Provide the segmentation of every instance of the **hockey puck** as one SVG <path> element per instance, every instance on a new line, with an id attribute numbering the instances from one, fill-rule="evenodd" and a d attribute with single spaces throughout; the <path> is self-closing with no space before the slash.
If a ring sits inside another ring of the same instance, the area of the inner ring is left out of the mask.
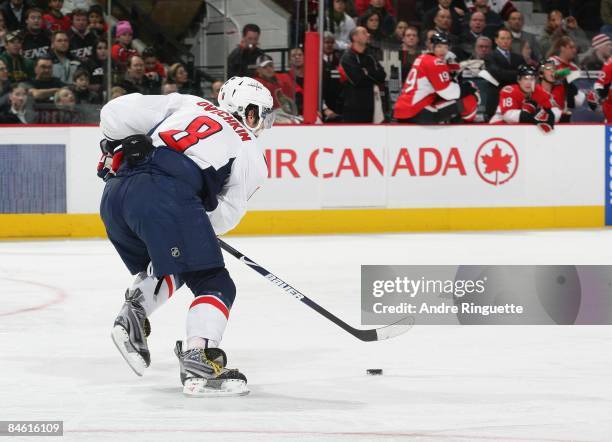
<path id="1" fill-rule="evenodd" d="M 366 371 L 367 375 L 375 376 L 376 375 L 381 375 L 383 374 L 383 370 L 381 369 L 367 369 Z"/>

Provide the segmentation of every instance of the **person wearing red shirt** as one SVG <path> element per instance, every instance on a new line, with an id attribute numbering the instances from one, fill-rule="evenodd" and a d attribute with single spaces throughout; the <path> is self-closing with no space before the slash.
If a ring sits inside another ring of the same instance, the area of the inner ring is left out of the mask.
<path id="1" fill-rule="evenodd" d="M 537 125 L 543 132 L 547 133 L 553 130 L 555 122 L 558 122 L 561 115 L 561 110 L 556 103 L 551 94 L 544 90 L 540 85 L 536 84 L 537 72 L 534 68 L 528 65 L 521 65 L 518 70 L 517 84 L 505 86 L 500 92 L 499 104 L 495 114 L 490 121 L 491 124 L 507 123 L 509 124 L 528 123 Z"/>
<path id="2" fill-rule="evenodd" d="M 602 110 L 604 114 L 607 123 L 612 123 L 612 95 L 609 93 L 610 85 L 612 81 L 612 58 L 609 58 L 607 62 L 604 65 L 598 79 L 595 81 L 594 89 L 601 101 Z"/>
<path id="3" fill-rule="evenodd" d="M 561 110 L 562 114 L 560 120 L 562 123 L 570 121 L 573 109 L 582 106 L 586 99 L 586 101 L 591 110 L 596 110 L 598 103 L 597 95 L 592 91 L 584 92 L 578 89 L 574 83 L 564 78 L 569 71 L 567 68 L 563 69 L 558 69 L 558 61 L 552 58 L 549 58 L 541 63 L 540 68 L 540 84 L 546 91 L 550 93 Z"/>
<path id="4" fill-rule="evenodd" d="M 475 119 L 480 97 L 477 87 L 471 82 L 458 83 L 453 80 L 449 66 L 445 59 L 449 49 L 449 41 L 445 34 L 438 33 L 431 35 L 432 52 L 425 53 L 416 58 L 406 79 L 402 92 L 395 105 L 394 112 L 394 118 L 400 122 L 417 123 L 421 124 L 442 123 L 459 119 L 466 122 L 471 122 Z"/>
<path id="5" fill-rule="evenodd" d="M 112 47 L 111 55 L 113 60 L 121 71 L 125 71 L 127 65 L 127 61 L 131 56 L 138 55 L 137 51 L 131 47 L 133 36 L 133 31 L 129 21 L 119 21 L 116 26 L 115 34 L 117 41 Z"/>
<path id="6" fill-rule="evenodd" d="M 43 15 L 43 21 L 46 28 L 51 32 L 59 30 L 66 32 L 70 31 L 72 24 L 71 17 L 66 15 L 62 14 L 61 10 L 63 6 L 63 0 L 49 0 L 48 3 L 49 12 Z"/>

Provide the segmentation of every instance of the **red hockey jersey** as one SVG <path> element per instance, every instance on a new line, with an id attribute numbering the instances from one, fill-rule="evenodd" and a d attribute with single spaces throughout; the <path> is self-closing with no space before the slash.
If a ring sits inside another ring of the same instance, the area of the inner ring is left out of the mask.
<path id="1" fill-rule="evenodd" d="M 432 104 L 440 98 L 447 100 L 459 99 L 460 95 L 460 88 L 458 84 L 452 81 L 451 74 L 447 62 L 438 58 L 432 54 L 426 53 L 416 58 L 406 79 L 402 92 L 395 105 L 394 112 L 394 118 L 399 119 L 406 119 L 411 118 L 418 114 L 424 108 Z"/>
<path id="2" fill-rule="evenodd" d="M 495 114 L 489 122 L 493 124 L 498 123 L 519 123 L 520 118 L 520 114 L 523 109 L 524 103 L 529 100 L 536 103 L 537 106 L 544 109 L 551 109 L 555 117 L 555 121 L 558 121 L 561 115 L 561 110 L 550 93 L 545 91 L 540 85 L 536 85 L 534 91 L 530 96 L 526 96 L 517 83 L 513 85 L 505 86 L 500 92 L 499 104 Z"/>

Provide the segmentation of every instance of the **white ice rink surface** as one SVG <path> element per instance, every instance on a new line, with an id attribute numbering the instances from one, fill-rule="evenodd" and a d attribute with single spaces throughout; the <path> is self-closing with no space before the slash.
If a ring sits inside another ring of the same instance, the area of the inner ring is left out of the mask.
<path id="1" fill-rule="evenodd" d="M 109 336 L 114 317 L 121 307 L 124 291 L 132 280 L 109 243 L 103 240 L 0 243 L 0 420 L 64 420 L 66 440 L 159 441 L 359 440 L 542 441 L 612 440 L 612 326 L 421 326 L 394 340 L 362 344 L 228 255 L 226 261 L 239 290 L 222 346 L 228 353 L 230 366 L 239 368 L 248 376 L 251 395 L 239 398 L 192 399 L 182 396 L 173 344 L 184 336 L 184 320 L 192 295 L 185 287 L 152 317 L 151 353 L 152 365 L 141 379 L 134 375 L 119 355 Z M 612 231 L 588 231 L 241 238 L 228 238 L 229 243 L 352 324 L 359 325 L 360 264 L 612 264 Z M 384 368 L 383 377 L 366 377 L 366 368 Z"/>

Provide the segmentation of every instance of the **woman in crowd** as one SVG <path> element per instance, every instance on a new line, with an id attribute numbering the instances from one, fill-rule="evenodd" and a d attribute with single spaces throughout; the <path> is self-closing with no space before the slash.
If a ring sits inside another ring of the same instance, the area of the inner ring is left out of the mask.
<path id="1" fill-rule="evenodd" d="M 376 60 L 382 60 L 382 49 L 385 38 L 381 30 L 380 21 L 381 23 L 380 16 L 375 12 L 367 12 L 366 14 L 359 18 L 358 22 L 360 26 L 365 27 L 370 35 L 369 44 L 369 48 L 372 50 Z"/>
<path id="2" fill-rule="evenodd" d="M 198 96 L 202 96 L 202 92 L 201 88 L 196 85 L 194 81 L 190 79 L 186 67 L 181 63 L 175 63 L 169 68 L 168 73 L 168 81 L 172 82 L 177 84 L 178 92 L 182 94 L 189 94 Z"/>
<path id="3" fill-rule="evenodd" d="M 90 77 L 90 84 L 89 88 L 94 92 L 100 96 L 104 96 L 104 92 L 106 88 L 108 49 L 106 40 L 99 40 L 96 44 L 95 50 L 93 51 L 92 55 L 86 62 L 84 66 L 88 70 Z"/>

